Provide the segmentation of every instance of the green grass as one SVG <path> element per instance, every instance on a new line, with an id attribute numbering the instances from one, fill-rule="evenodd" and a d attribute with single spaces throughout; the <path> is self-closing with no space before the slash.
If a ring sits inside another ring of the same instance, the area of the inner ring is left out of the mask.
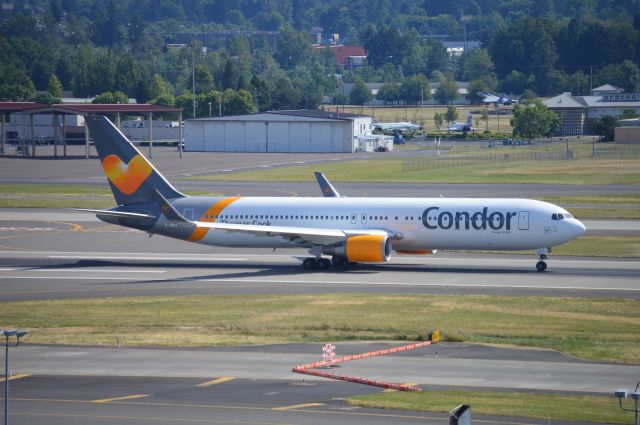
<path id="1" fill-rule="evenodd" d="M 107 186 L 84 185 L 50 184 L 0 184 L 0 208 L 104 208 L 116 206 L 111 190 Z M 197 191 L 190 191 L 186 194 L 195 195 L 221 196 L 216 193 Z"/>
<path id="2" fill-rule="evenodd" d="M 314 181 L 313 171 L 322 171 L 331 181 L 370 182 L 413 182 L 436 183 L 504 183 L 587 184 L 640 184 L 640 161 L 634 160 L 561 161 L 545 161 L 506 163 L 489 163 L 403 172 L 401 167 L 404 160 L 397 157 L 390 156 L 382 159 L 361 160 L 285 167 L 273 169 L 190 177 L 195 180 L 240 181 Z"/>
<path id="3" fill-rule="evenodd" d="M 354 406 L 376 408 L 441 412 L 447 412 L 456 406 L 462 404 L 472 405 L 472 414 L 477 414 L 534 418 L 555 421 L 570 421 L 596 423 L 629 424 L 633 419 L 633 414 L 623 412 L 619 409 L 617 399 L 613 397 L 526 393 L 465 391 L 426 391 L 414 393 L 402 392 L 383 393 L 350 397 L 348 403 Z"/>
<path id="4" fill-rule="evenodd" d="M 640 258 L 640 237 L 634 236 L 582 236 L 577 239 L 559 246 L 553 247 L 551 259 L 554 255 L 572 256 L 595 257 L 634 258 Z M 509 254 L 534 255 L 534 251 L 488 251 L 492 253 Z M 486 251 L 469 251 L 472 252 L 488 252 Z"/>
<path id="5" fill-rule="evenodd" d="M 640 257 L 640 237 L 634 236 L 584 236 L 567 243 L 553 248 L 553 255 L 583 256 L 604 257 L 636 258 Z"/>
<path id="6" fill-rule="evenodd" d="M 29 342 L 37 343 L 114 345 L 117 341 L 126 346 L 196 346 L 364 340 L 419 340 L 428 328 L 442 329 L 446 340 L 550 348 L 584 359 L 634 363 L 640 358 L 640 300 L 589 298 L 422 295 L 310 294 L 306 295 L 250 295 L 111 298 L 8 302 L 0 303 L 0 327 L 30 329 Z"/>

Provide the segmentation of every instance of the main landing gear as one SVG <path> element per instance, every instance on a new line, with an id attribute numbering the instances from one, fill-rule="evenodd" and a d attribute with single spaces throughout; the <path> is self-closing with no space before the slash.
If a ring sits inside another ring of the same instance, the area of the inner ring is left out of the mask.
<path id="1" fill-rule="evenodd" d="M 302 265 L 305 270 L 316 270 L 314 269 L 323 270 L 328 270 L 332 264 L 335 266 L 341 266 L 347 264 L 349 264 L 346 258 L 338 255 L 334 255 L 330 260 L 326 258 L 318 257 L 320 258 L 312 257 L 304 259 Z"/>
<path id="2" fill-rule="evenodd" d="M 312 258 L 307 258 L 302 262 L 304 270 L 315 270 L 313 269 L 325 270 L 329 269 L 331 264 L 329 259 L 324 258 L 320 258 L 310 257 Z"/>
<path id="3" fill-rule="evenodd" d="M 542 249 L 538 249 L 537 252 L 539 261 L 536 264 L 536 269 L 540 272 L 544 272 L 547 268 L 547 264 L 544 260 L 548 258 L 547 254 L 551 252 L 551 248 L 544 248 Z"/>

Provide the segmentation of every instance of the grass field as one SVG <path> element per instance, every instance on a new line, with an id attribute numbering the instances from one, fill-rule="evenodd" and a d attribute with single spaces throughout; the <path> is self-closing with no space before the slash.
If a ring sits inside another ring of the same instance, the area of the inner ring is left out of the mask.
<path id="1" fill-rule="evenodd" d="M 369 107 L 347 106 L 340 110 L 349 113 L 368 115 L 372 116 L 374 120 L 382 122 L 412 122 L 420 124 L 426 129 L 429 134 L 438 133 L 434 121 L 435 112 L 442 113 L 446 112 L 446 106 L 432 106 L 416 107 L 412 106 L 404 107 Z M 488 123 L 490 132 L 509 133 L 513 132 L 509 121 L 512 117 L 510 107 L 502 107 L 503 113 L 508 112 L 508 114 L 499 116 L 493 113 L 495 110 L 494 106 L 487 109 L 491 112 Z M 473 125 L 477 130 L 481 132 L 486 130 L 486 123 L 480 119 L 481 110 L 486 106 L 477 105 L 467 106 L 456 106 L 458 113 L 458 122 L 465 122 L 470 112 L 473 116 Z M 335 106 L 325 105 L 325 109 L 329 111 L 335 110 Z M 442 133 L 446 132 L 447 123 L 444 123 Z"/>
<path id="2" fill-rule="evenodd" d="M 331 181 L 370 182 L 478 183 L 486 184 L 495 183 L 507 183 L 586 184 L 640 184 L 640 161 L 634 160 L 561 161 L 544 161 L 507 163 L 490 163 L 403 172 L 402 167 L 403 159 L 390 156 L 386 158 L 305 165 L 253 171 L 200 176 L 191 178 L 198 180 L 233 181 L 314 181 L 314 171 L 322 171 Z"/>
<path id="3" fill-rule="evenodd" d="M 633 419 L 633 415 L 619 410 L 617 399 L 613 397 L 521 393 L 465 391 L 426 391 L 413 393 L 405 392 L 388 392 L 376 394 L 350 397 L 348 403 L 355 406 L 391 409 L 447 412 L 457 405 L 467 404 L 472 406 L 472 414 L 477 414 L 535 418 L 547 420 L 551 423 L 555 421 L 568 421 L 596 423 L 628 424 Z"/>
<path id="4" fill-rule="evenodd" d="M 423 338 L 426 329 L 437 328 L 443 330 L 446 340 L 550 348 L 584 359 L 634 363 L 640 358 L 640 300 L 621 299 L 539 297 L 417 295 L 311 294 L 307 295 L 244 295 L 118 298 L 8 302 L 0 302 L 0 327 L 30 329 L 29 342 L 34 343 L 114 345 L 118 343 L 125 346 L 199 346 L 361 340 L 416 340 Z"/>
<path id="5" fill-rule="evenodd" d="M 43 184 L 0 184 L 0 208 L 106 208 L 115 206 L 113 195 L 109 188 L 92 185 Z M 202 195 L 219 196 L 218 193 L 195 191 L 187 191 L 186 193 L 192 195 Z"/>

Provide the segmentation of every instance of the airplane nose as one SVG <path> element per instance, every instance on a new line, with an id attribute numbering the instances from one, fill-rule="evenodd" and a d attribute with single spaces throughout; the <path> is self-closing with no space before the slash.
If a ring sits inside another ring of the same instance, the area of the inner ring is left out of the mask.
<path id="1" fill-rule="evenodd" d="M 576 219 L 574 225 L 574 226 L 576 233 L 576 237 L 583 235 L 586 231 L 586 226 L 580 221 Z"/>

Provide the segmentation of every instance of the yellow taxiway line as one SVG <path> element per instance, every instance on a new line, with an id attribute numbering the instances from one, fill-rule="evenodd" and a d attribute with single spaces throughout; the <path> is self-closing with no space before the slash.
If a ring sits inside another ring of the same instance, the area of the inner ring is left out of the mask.
<path id="1" fill-rule="evenodd" d="M 205 387 L 214 385 L 230 381 L 236 379 L 232 377 L 223 377 L 215 379 L 205 382 L 196 385 L 196 387 Z"/>
<path id="2" fill-rule="evenodd" d="M 109 398 L 104 399 L 92 400 L 93 403 L 107 403 L 117 401 L 136 399 L 147 397 L 150 396 L 147 394 L 136 394 L 132 395 L 119 397 Z"/>
<path id="3" fill-rule="evenodd" d="M 270 410 L 279 411 L 285 411 L 292 410 L 301 409 L 309 407 L 314 407 L 323 406 L 326 404 L 320 403 L 307 403 L 305 404 L 300 404 L 273 408 Z"/>
<path id="4" fill-rule="evenodd" d="M 31 374 L 17 374 L 9 377 L 9 381 L 11 381 L 24 378 L 31 376 Z M 0 382 L 5 382 L 5 378 L 3 376 L 1 379 L 0 377 Z"/>

